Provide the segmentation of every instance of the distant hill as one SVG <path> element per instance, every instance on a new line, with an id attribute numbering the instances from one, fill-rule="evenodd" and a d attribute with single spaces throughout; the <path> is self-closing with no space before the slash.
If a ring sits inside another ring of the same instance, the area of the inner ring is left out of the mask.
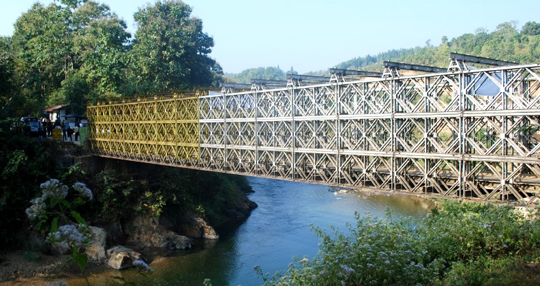
<path id="1" fill-rule="evenodd" d="M 449 66 L 449 56 L 451 52 L 516 62 L 521 64 L 532 63 L 540 63 L 540 24 L 535 22 L 528 22 L 518 31 L 515 22 L 505 22 L 497 26 L 496 30 L 490 33 L 483 29 L 478 29 L 473 33 L 465 34 L 450 40 L 444 35 L 441 39 L 441 43 L 437 46 L 433 46 L 429 42 L 423 47 L 395 49 L 377 54 L 354 58 L 335 65 L 334 68 L 349 69 L 358 69 L 370 71 L 383 71 L 382 65 L 383 61 L 392 61 L 440 67 L 445 68 Z M 285 72 L 278 67 L 259 67 L 245 70 L 238 74 L 225 74 L 230 82 L 249 83 L 251 79 L 285 79 Z M 327 70 L 307 72 L 312 75 L 329 75 Z"/>
<path id="2" fill-rule="evenodd" d="M 345 69 L 357 69 L 377 71 L 382 71 L 382 61 L 392 61 L 442 67 L 445 68 L 449 65 L 449 53 L 453 52 L 497 59 L 515 62 L 522 64 L 540 62 L 540 24 L 535 22 L 527 22 L 520 31 L 516 27 L 516 22 L 506 22 L 497 26 L 496 30 L 490 33 L 483 29 L 477 29 L 474 34 L 465 34 L 451 40 L 444 36 L 441 39 L 441 43 L 437 46 L 432 46 L 429 42 L 426 46 L 412 48 L 386 51 L 375 56 L 369 55 L 352 59 L 338 64 L 334 67 Z"/>

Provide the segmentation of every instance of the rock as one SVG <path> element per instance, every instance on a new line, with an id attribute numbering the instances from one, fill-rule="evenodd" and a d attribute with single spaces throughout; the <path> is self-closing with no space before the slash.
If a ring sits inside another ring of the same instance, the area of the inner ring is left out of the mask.
<path id="1" fill-rule="evenodd" d="M 161 225 L 157 217 L 147 216 L 140 215 L 133 219 L 125 228 L 125 232 L 129 242 L 147 247 L 157 247 L 169 249 L 183 249 L 192 248 L 191 239 L 185 236 L 182 236 L 172 231 L 167 229 Z"/>
<path id="2" fill-rule="evenodd" d="M 116 245 L 121 244 L 125 241 L 125 237 L 123 231 L 121 223 L 117 220 L 113 220 L 106 225 L 104 226 L 107 232 L 107 243 L 110 245 Z"/>
<path id="3" fill-rule="evenodd" d="M 106 253 L 105 249 L 106 245 L 107 232 L 101 228 L 90 226 L 90 232 L 92 241 L 89 246 L 86 247 L 86 253 L 91 261 L 96 262 L 105 262 L 106 258 Z"/>
<path id="4" fill-rule="evenodd" d="M 257 208 L 259 206 L 254 202 L 249 200 L 247 196 L 244 195 L 244 197 L 240 199 L 236 202 L 236 205 L 232 205 L 231 208 L 226 211 L 226 216 L 229 218 L 224 222 L 237 222 L 235 223 L 241 222 L 247 219 L 250 215 L 253 209 Z"/>
<path id="5" fill-rule="evenodd" d="M 202 238 L 207 239 L 214 240 L 218 240 L 219 238 L 219 236 L 213 227 L 206 225 L 204 226 L 203 227 L 203 234 Z"/>
<path id="6" fill-rule="evenodd" d="M 163 240 L 161 247 L 166 248 L 172 250 L 179 250 L 191 248 L 192 244 L 191 243 L 191 239 L 188 238 L 188 237 L 175 234 L 167 234 L 169 235 L 164 235 L 162 236 Z"/>
<path id="7" fill-rule="evenodd" d="M 62 255 L 66 255 L 70 253 L 71 252 L 71 248 L 69 247 L 67 243 L 63 242 L 55 242 L 51 244 L 51 250 L 52 254 L 58 255 L 58 254 Z"/>
<path id="8" fill-rule="evenodd" d="M 215 232 L 214 228 L 208 225 L 205 220 L 195 213 L 189 212 L 184 215 L 181 219 L 178 226 L 180 232 L 184 234 L 189 237 L 197 238 L 212 239 L 219 239 L 219 235 Z"/>
<path id="9" fill-rule="evenodd" d="M 119 245 L 107 250 L 107 255 L 109 258 L 107 264 L 111 267 L 118 270 L 133 267 L 133 261 L 138 260 L 146 261 L 141 255 L 141 254 L 131 249 L 124 246 Z"/>

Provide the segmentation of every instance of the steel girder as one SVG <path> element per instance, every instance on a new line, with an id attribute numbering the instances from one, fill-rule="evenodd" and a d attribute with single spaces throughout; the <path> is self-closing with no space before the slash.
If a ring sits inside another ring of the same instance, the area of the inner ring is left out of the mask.
<path id="1" fill-rule="evenodd" d="M 387 78 L 259 90 L 188 98 L 158 99 L 90 106 L 88 112 L 91 129 L 91 148 L 97 155 L 198 169 L 353 187 L 372 187 L 404 192 L 428 194 L 459 198 L 477 198 L 483 200 L 512 200 L 531 203 L 537 195 L 540 186 L 540 136 L 537 131 L 540 123 L 540 65 L 533 64 L 468 71 L 449 72 L 416 76 Z"/>

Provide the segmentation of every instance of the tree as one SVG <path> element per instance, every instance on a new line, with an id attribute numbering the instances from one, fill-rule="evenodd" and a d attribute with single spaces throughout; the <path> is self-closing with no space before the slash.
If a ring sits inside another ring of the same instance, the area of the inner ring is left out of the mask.
<path id="1" fill-rule="evenodd" d="M 285 72 L 278 67 L 260 67 L 258 68 L 247 69 L 234 76 L 234 79 L 239 83 L 243 83 L 250 84 L 252 79 L 278 80 L 286 80 Z M 291 69 L 292 72 L 292 66 Z"/>
<path id="2" fill-rule="evenodd" d="M 3 112 L 11 100 L 12 96 L 15 86 L 15 75 L 16 75 L 14 58 L 10 50 L 10 38 L 4 37 L 0 37 L 0 110 Z"/>
<path id="3" fill-rule="evenodd" d="M 128 48 L 130 35 L 126 30 L 126 24 L 110 11 L 109 7 L 92 1 L 84 0 L 62 0 L 45 7 L 40 4 L 36 4 L 26 13 L 21 16 L 16 22 L 12 45 L 20 67 L 20 74 L 23 88 L 21 92 L 37 102 L 35 109 L 42 109 L 47 104 L 70 104 L 70 98 L 78 102 L 87 100 L 86 94 L 78 94 L 80 98 L 64 96 L 64 89 L 73 83 L 62 83 L 73 76 L 77 76 L 77 81 L 83 80 L 87 82 L 94 94 L 106 95 L 111 94 L 117 94 L 119 88 L 125 80 L 125 55 Z"/>
<path id="4" fill-rule="evenodd" d="M 189 6 L 178 0 L 157 1 L 154 6 L 147 6 L 138 10 L 134 16 L 138 29 L 135 35 L 136 40 L 133 47 L 132 60 L 133 65 L 132 74 L 135 82 L 139 88 L 139 92 L 146 93 L 188 89 L 198 86 L 209 86 L 213 81 L 216 62 L 208 56 L 214 44 L 212 37 L 203 32 L 202 20 L 190 16 L 192 10 Z"/>
<path id="5" fill-rule="evenodd" d="M 52 4 L 46 7 L 37 3 L 26 13 L 21 16 L 15 24 L 15 31 L 12 38 L 13 48 L 19 62 L 22 83 L 28 95 L 39 102 L 42 106 L 47 100 L 47 96 L 53 92 L 56 88 L 60 87 L 61 81 L 67 77 L 67 68 L 72 62 L 70 58 L 71 43 L 68 38 L 69 33 L 68 26 L 64 24 L 69 22 L 68 14 L 60 5 Z"/>
<path id="6" fill-rule="evenodd" d="M 525 35 L 535 36 L 536 35 L 540 35 L 540 23 L 532 22 L 527 22 L 523 27 L 521 33 Z"/>
<path id="7" fill-rule="evenodd" d="M 299 74 L 298 72 L 294 70 L 293 66 L 292 65 L 289 71 L 287 71 L 287 74 L 297 75 Z"/>
<path id="8" fill-rule="evenodd" d="M 516 50 L 520 50 L 518 39 L 519 41 L 519 33 L 516 28 L 516 22 L 505 22 L 497 26 L 497 30 L 490 35 L 490 39 L 483 44 L 482 49 L 481 56 L 490 57 L 497 59 L 514 61 L 517 59 Z"/>
<path id="9" fill-rule="evenodd" d="M 108 6 L 89 1 L 73 13 L 74 22 L 77 23 L 76 31 L 73 42 L 74 42 L 73 53 L 80 62 L 80 66 L 77 73 L 88 82 L 96 94 L 106 95 L 118 93 L 120 87 L 125 81 L 125 74 L 127 63 L 126 53 L 129 48 L 130 40 L 131 35 L 126 31 L 127 26 L 124 21 L 119 19 L 117 15 L 111 12 Z"/>
<path id="10" fill-rule="evenodd" d="M 91 95 L 90 88 L 88 84 L 80 75 L 77 74 L 70 77 L 62 82 L 62 87 L 58 89 L 52 94 L 50 99 L 49 106 L 52 106 L 58 104 L 69 104 L 69 109 L 71 113 L 80 115 L 85 113 L 86 107 Z"/>

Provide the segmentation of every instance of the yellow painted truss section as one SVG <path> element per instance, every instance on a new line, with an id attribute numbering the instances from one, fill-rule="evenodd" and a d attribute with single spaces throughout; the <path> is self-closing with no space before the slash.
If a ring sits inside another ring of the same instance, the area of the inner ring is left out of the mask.
<path id="1" fill-rule="evenodd" d="M 139 99 L 132 102 L 111 102 L 107 104 L 92 105 L 87 107 L 90 135 L 89 142 L 91 150 L 96 154 L 120 157 L 128 159 L 149 161 L 168 164 L 190 164 L 197 161 L 199 156 L 199 138 L 198 97 L 183 97 L 175 96 L 170 98 Z"/>

